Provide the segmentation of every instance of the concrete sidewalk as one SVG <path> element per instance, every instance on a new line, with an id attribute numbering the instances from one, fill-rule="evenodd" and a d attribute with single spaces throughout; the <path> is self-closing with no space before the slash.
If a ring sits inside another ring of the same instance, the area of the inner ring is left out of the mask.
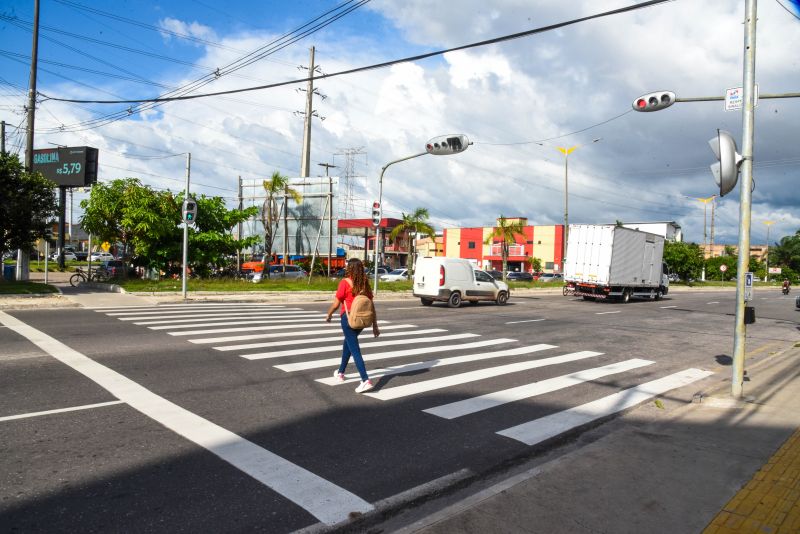
<path id="1" fill-rule="evenodd" d="M 793 347 L 747 368 L 749 380 L 745 382 L 746 401 L 734 402 L 728 388 L 673 410 L 661 410 L 651 401 L 615 420 L 581 435 L 568 453 L 465 498 L 406 527 L 385 531 L 432 534 L 473 533 L 677 533 L 800 532 L 800 365 L 800 349 Z"/>

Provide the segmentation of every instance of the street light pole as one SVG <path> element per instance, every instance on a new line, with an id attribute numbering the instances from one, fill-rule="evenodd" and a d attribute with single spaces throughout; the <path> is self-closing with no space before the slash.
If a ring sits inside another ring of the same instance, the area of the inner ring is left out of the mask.
<path id="1" fill-rule="evenodd" d="M 762 221 L 767 226 L 767 230 L 766 245 L 767 245 L 765 257 L 766 269 L 765 278 L 765 282 L 769 282 L 769 247 L 770 241 L 769 237 L 770 229 L 771 225 L 775 223 L 775 221 Z"/>

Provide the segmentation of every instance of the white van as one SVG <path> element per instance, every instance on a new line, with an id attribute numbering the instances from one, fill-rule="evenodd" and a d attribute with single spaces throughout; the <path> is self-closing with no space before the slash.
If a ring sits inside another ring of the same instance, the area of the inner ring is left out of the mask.
<path id="1" fill-rule="evenodd" d="M 423 305 L 429 306 L 435 301 L 447 302 L 449 307 L 458 308 L 463 300 L 475 304 L 482 300 L 495 301 L 499 306 L 507 303 L 509 296 L 509 288 L 506 283 L 496 280 L 486 272 L 476 269 L 468 259 L 439 257 L 423 257 L 418 259 L 414 267 L 413 295 L 419 297 Z"/>

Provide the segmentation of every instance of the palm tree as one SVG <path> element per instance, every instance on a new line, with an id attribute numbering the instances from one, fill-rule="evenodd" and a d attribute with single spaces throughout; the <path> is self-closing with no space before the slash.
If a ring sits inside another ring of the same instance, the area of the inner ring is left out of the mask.
<path id="1" fill-rule="evenodd" d="M 493 228 L 492 233 L 485 239 L 484 244 L 491 245 L 498 237 L 501 241 L 501 250 L 502 264 L 503 280 L 506 281 L 507 261 L 509 250 L 509 244 L 517 242 L 515 238 L 518 235 L 524 237 L 524 226 L 521 221 L 511 223 L 502 215 L 499 216 L 497 227 Z"/>
<path id="2" fill-rule="evenodd" d="M 410 241 L 409 251 L 407 254 L 407 268 L 411 273 L 413 270 L 413 263 L 416 251 L 416 234 L 423 234 L 428 237 L 434 238 L 435 231 L 428 221 L 429 213 L 427 209 L 419 207 L 415 209 L 413 213 L 409 214 L 402 213 L 402 222 L 391 231 L 390 236 L 391 239 L 396 239 L 399 234 L 403 232 L 408 232 Z"/>
<path id="3" fill-rule="evenodd" d="M 280 215 L 277 205 L 276 197 L 282 192 L 284 199 L 283 207 L 284 217 L 284 266 L 286 265 L 288 253 L 288 198 L 292 198 L 297 203 L 301 202 L 302 196 L 299 192 L 289 186 L 289 178 L 275 171 L 269 180 L 263 180 L 263 186 L 267 195 L 262 208 L 262 222 L 265 234 L 265 268 L 267 276 L 269 276 L 269 264 L 266 258 L 272 256 L 277 220 Z"/>

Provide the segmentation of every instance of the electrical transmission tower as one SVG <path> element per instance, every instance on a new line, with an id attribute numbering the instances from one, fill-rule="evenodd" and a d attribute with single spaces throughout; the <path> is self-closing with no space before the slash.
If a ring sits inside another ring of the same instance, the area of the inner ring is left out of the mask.
<path id="1" fill-rule="evenodd" d="M 340 188 L 340 218 L 347 219 L 355 217 L 355 194 L 354 190 L 356 181 L 359 177 L 356 175 L 355 168 L 356 157 L 360 155 L 364 155 L 366 164 L 366 157 L 367 153 L 363 147 L 341 148 L 340 152 L 334 153 L 334 159 L 337 155 L 345 157 L 344 172 L 341 177 Z"/>

